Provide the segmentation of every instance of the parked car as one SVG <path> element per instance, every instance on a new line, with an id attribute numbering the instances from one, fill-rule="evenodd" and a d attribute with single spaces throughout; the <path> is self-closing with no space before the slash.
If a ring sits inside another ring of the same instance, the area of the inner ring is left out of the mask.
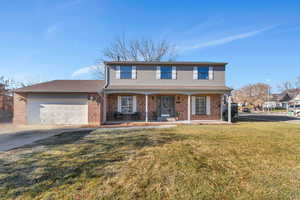
<path id="1" fill-rule="evenodd" d="M 250 113 L 251 112 L 249 108 L 245 107 L 242 109 L 242 112 Z"/>
<path id="2" fill-rule="evenodd" d="M 239 117 L 238 112 L 238 104 L 236 103 L 232 103 L 231 106 L 231 118 L 233 122 L 238 120 Z M 228 104 L 225 104 L 223 108 L 223 120 L 226 121 L 228 120 Z"/>

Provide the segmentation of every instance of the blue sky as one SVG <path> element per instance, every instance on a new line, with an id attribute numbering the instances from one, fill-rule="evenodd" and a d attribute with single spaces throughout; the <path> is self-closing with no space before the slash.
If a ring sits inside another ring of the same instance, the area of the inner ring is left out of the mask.
<path id="1" fill-rule="evenodd" d="M 229 62 L 227 69 L 227 85 L 232 87 L 237 88 L 249 83 L 264 82 L 271 84 L 276 91 L 276 85 L 283 81 L 294 79 L 300 75 L 300 1 L 267 1 L 233 1 L 229 0 L 203 1 L 181 1 L 167 0 L 161 1 L 151 0 L 125 0 L 29 0 L 24 1 L 14 0 L 7 1 L 2 0 L 0 4 L 0 23 L 1 27 L 0 36 L 0 74 L 21 81 L 43 81 L 55 79 L 84 79 L 95 78 L 88 71 L 101 56 L 102 49 L 109 45 L 112 40 L 120 35 L 125 34 L 127 38 L 149 38 L 155 40 L 166 39 L 177 45 L 179 52 L 177 60 L 192 61 L 212 61 Z"/>

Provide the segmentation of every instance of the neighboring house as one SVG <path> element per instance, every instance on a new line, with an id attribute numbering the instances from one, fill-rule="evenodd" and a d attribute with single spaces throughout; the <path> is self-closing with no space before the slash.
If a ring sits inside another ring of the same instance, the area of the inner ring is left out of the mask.
<path id="1" fill-rule="evenodd" d="M 263 107 L 264 109 L 269 108 L 273 109 L 277 108 L 275 109 L 285 108 L 284 105 L 283 101 L 284 96 L 281 94 L 271 94 L 268 100 L 264 102 Z"/>
<path id="2" fill-rule="evenodd" d="M 296 105 L 300 105 L 300 93 L 296 94 L 295 94 L 293 98 L 289 101 L 291 103 L 289 104 Z"/>
<path id="3" fill-rule="evenodd" d="M 15 112 L 14 123 L 45 124 L 93 124 L 110 123 L 118 121 L 144 121 L 203 120 L 221 120 L 222 100 L 223 96 L 232 90 L 225 85 L 225 67 L 227 63 L 201 62 L 130 62 L 115 61 L 117 62 L 105 62 L 105 81 L 73 80 L 69 80 L 53 81 L 19 89 L 15 92 Z"/>

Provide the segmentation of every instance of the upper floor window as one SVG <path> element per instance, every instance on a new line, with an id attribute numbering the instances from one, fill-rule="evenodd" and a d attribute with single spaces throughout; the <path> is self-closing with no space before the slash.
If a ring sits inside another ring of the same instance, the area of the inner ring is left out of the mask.
<path id="1" fill-rule="evenodd" d="M 136 79 L 136 66 L 117 66 L 116 69 L 116 79 Z"/>
<path id="2" fill-rule="evenodd" d="M 156 79 L 173 79 L 173 80 L 177 78 L 176 66 L 157 66 L 156 69 Z"/>
<path id="3" fill-rule="evenodd" d="M 161 79 L 172 79 L 172 67 L 170 66 L 162 66 L 161 69 Z"/>
<path id="4" fill-rule="evenodd" d="M 209 79 L 209 67 L 198 67 L 198 79 Z"/>
<path id="5" fill-rule="evenodd" d="M 194 80 L 213 80 L 213 67 L 194 67 L 193 74 L 194 72 Z"/>
<path id="6" fill-rule="evenodd" d="M 123 79 L 132 79 L 132 66 L 121 66 L 120 69 L 120 78 Z"/>

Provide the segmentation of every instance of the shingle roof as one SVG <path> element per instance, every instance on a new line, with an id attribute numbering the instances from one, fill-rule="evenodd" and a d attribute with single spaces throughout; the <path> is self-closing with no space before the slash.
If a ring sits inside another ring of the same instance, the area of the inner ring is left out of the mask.
<path id="1" fill-rule="evenodd" d="M 224 66 L 228 64 L 229 63 L 223 62 L 194 62 L 178 61 L 174 62 L 170 61 L 133 61 L 105 61 L 104 64 L 109 65 L 136 65 L 140 66 L 147 65 L 173 65 L 190 66 L 196 66 L 207 65 L 220 66 Z"/>
<path id="2" fill-rule="evenodd" d="M 101 92 L 104 86 L 105 82 L 104 80 L 53 80 L 55 81 L 51 81 L 37 84 L 30 86 L 17 89 L 16 92 L 44 92 L 53 93 L 57 92 L 58 93 L 86 93 Z"/>
<path id="3" fill-rule="evenodd" d="M 129 85 L 112 85 L 114 86 L 109 86 L 104 90 L 169 90 L 180 90 L 195 91 L 199 90 L 212 91 L 220 91 L 220 90 L 224 91 L 228 91 L 232 90 L 231 88 L 224 86 L 169 86 L 157 85 L 147 86 Z"/>

